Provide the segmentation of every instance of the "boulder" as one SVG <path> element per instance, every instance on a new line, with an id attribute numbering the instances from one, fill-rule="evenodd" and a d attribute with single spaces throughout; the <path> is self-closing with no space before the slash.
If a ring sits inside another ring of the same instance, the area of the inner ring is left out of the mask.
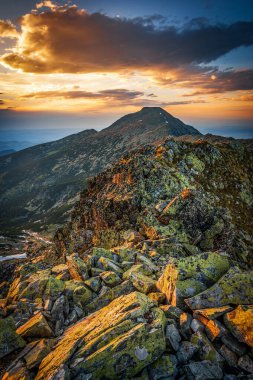
<path id="1" fill-rule="evenodd" d="M 237 355 L 232 351 L 225 345 L 222 345 L 219 351 L 219 352 L 223 357 L 225 359 L 229 366 L 233 367 L 237 367 L 238 359 Z"/>
<path id="2" fill-rule="evenodd" d="M 124 272 L 123 277 L 124 280 L 129 279 L 130 276 L 134 273 L 138 273 L 149 276 L 153 275 L 151 270 L 146 268 L 141 264 L 134 264 L 136 265 L 132 265 L 128 270 Z"/>
<path id="3" fill-rule="evenodd" d="M 174 305 L 178 305 L 182 301 L 182 297 L 187 298 L 204 290 L 208 285 L 212 284 L 220 278 L 229 268 L 230 264 L 227 256 L 214 252 L 209 252 L 176 260 L 175 258 L 167 265 L 163 273 L 157 283 L 157 288 L 166 295 L 168 302 Z"/>
<path id="4" fill-rule="evenodd" d="M 53 332 L 51 329 L 42 313 L 37 313 L 24 324 L 17 329 L 15 333 L 19 334 L 22 338 L 27 339 L 42 338 L 51 337 L 53 336 Z"/>
<path id="5" fill-rule="evenodd" d="M 228 313 L 224 317 L 224 322 L 231 332 L 239 341 L 247 344 L 251 347 L 253 347 L 253 307 L 243 306 L 239 305 L 236 309 Z"/>
<path id="6" fill-rule="evenodd" d="M 163 355 L 159 358 L 147 368 L 151 379 L 153 380 L 172 379 L 176 377 L 177 371 L 176 365 L 177 363 L 176 357 L 172 355 Z"/>
<path id="7" fill-rule="evenodd" d="M 89 288 L 82 282 L 74 280 L 70 280 L 65 282 L 66 290 L 66 294 L 67 298 L 80 308 L 82 308 L 90 302 L 94 297 L 95 293 L 92 292 L 90 288 Z"/>
<path id="8" fill-rule="evenodd" d="M 31 380 L 31 377 L 29 372 L 25 365 L 22 361 L 19 361 L 18 363 L 8 369 L 5 373 L 1 379 L 2 380 Z"/>
<path id="9" fill-rule="evenodd" d="M 42 298 L 48 281 L 48 279 L 51 273 L 51 269 L 45 269 L 47 270 L 42 270 L 37 272 L 33 274 L 26 280 L 27 286 L 21 291 L 19 291 L 19 294 L 18 299 L 20 299 L 25 298 L 30 300 L 34 300 L 39 297 Z"/>
<path id="10" fill-rule="evenodd" d="M 253 271 L 243 271 L 236 267 L 232 268 L 211 287 L 203 292 L 191 298 L 185 300 L 186 304 L 193 310 L 206 308 L 221 307 L 230 304 L 240 305 L 241 304 L 249 304 L 253 303 Z"/>
<path id="11" fill-rule="evenodd" d="M 212 344 L 208 339 L 204 333 L 200 331 L 197 331 L 196 333 L 192 335 L 191 339 L 191 343 L 198 345 L 199 349 L 198 355 L 201 360 L 206 360 L 217 363 L 223 363 L 224 361 L 222 357 L 216 350 Z"/>
<path id="12" fill-rule="evenodd" d="M 170 345 L 173 349 L 174 351 L 178 351 L 179 347 L 179 342 L 180 344 L 181 339 L 180 335 L 177 329 L 174 325 L 175 324 L 168 324 L 166 328 L 166 338 L 168 341 Z"/>
<path id="13" fill-rule="evenodd" d="M 247 345 L 238 341 L 234 336 L 228 333 L 221 337 L 221 340 L 223 344 L 239 356 L 241 356 L 245 354 L 247 350 Z"/>
<path id="14" fill-rule="evenodd" d="M 68 267 L 66 264 L 59 264 L 51 269 L 52 274 L 53 274 L 59 279 L 65 281 L 70 279 L 70 275 Z"/>
<path id="15" fill-rule="evenodd" d="M 159 292 L 152 292 L 148 294 L 148 296 L 151 300 L 156 301 L 158 305 L 159 305 L 165 302 L 165 298 L 166 299 L 164 294 Z"/>
<path id="16" fill-rule="evenodd" d="M 100 291 L 101 287 L 101 280 L 99 276 L 95 276 L 90 278 L 84 282 L 85 284 L 86 285 L 93 291 L 97 293 Z"/>
<path id="17" fill-rule="evenodd" d="M 25 362 L 28 369 L 31 369 L 38 366 L 44 358 L 47 355 L 51 352 L 52 348 L 55 343 L 55 339 L 42 339 L 42 340 L 34 342 L 28 344 L 25 350 L 26 351 L 24 355 L 21 352 L 20 356 L 22 356 Z"/>
<path id="18" fill-rule="evenodd" d="M 113 287 L 120 284 L 121 282 L 121 278 L 115 272 L 111 271 L 104 271 L 106 272 L 102 272 L 100 276 L 103 281 L 107 286 L 112 287 Z"/>
<path id="19" fill-rule="evenodd" d="M 50 298 L 55 299 L 60 296 L 63 292 L 65 288 L 65 284 L 64 281 L 61 280 L 56 278 L 56 277 L 51 275 L 48 279 L 48 280 L 43 296 L 47 298 Z"/>
<path id="20" fill-rule="evenodd" d="M 233 308 L 227 305 L 226 306 L 210 308 L 197 310 L 194 311 L 194 315 L 201 315 L 206 318 L 210 320 L 212 320 L 218 318 L 224 314 L 229 312 L 229 311 L 233 310 Z"/>
<path id="21" fill-rule="evenodd" d="M 210 361 L 206 360 L 199 362 L 193 362 L 189 364 L 184 366 L 184 371 L 186 375 L 188 380 L 208 380 L 223 379 L 223 372 L 219 365 Z"/>
<path id="22" fill-rule="evenodd" d="M 188 341 L 183 341 L 181 344 L 179 349 L 177 353 L 177 357 L 178 361 L 180 364 L 184 364 L 186 363 L 198 352 L 199 348 L 197 344 L 194 344 Z"/>
<path id="23" fill-rule="evenodd" d="M 238 361 L 238 366 L 242 369 L 251 374 L 253 374 L 253 362 L 249 355 L 245 355 L 241 357 L 240 358 Z"/>
<path id="24" fill-rule="evenodd" d="M 105 257 L 101 256 L 98 261 L 97 264 L 98 268 L 103 270 L 104 271 L 113 271 L 119 275 L 122 275 L 123 271 L 117 263 L 113 260 L 111 260 Z"/>
<path id="25" fill-rule="evenodd" d="M 15 325 L 11 318 L 8 318 L 4 319 L 0 319 L 0 358 L 4 357 L 5 356 L 18 349 L 23 348 L 26 344 L 23 338 L 15 332 Z"/>
<path id="26" fill-rule="evenodd" d="M 90 313 L 91 313 L 107 305 L 116 298 L 122 295 L 125 295 L 130 293 L 134 291 L 135 289 L 132 284 L 131 281 L 124 281 L 119 285 L 113 288 L 102 288 L 100 293 L 98 297 L 93 300 L 93 301 L 86 305 L 85 310 Z"/>
<path id="27" fill-rule="evenodd" d="M 132 272 L 129 277 L 129 279 L 132 283 L 135 288 L 139 291 L 145 294 L 147 294 L 155 290 L 156 289 L 156 285 L 155 281 L 151 278 L 147 276 L 137 272 Z"/>
<path id="28" fill-rule="evenodd" d="M 88 270 L 86 265 L 84 261 L 78 257 L 78 254 L 74 253 L 72 255 L 66 256 L 66 261 L 69 271 L 71 278 L 78 281 L 84 281 L 89 278 L 88 274 Z"/>
<path id="29" fill-rule="evenodd" d="M 144 368 L 161 356 L 165 349 L 165 338 L 164 334 L 165 320 L 164 313 L 146 296 L 137 291 L 126 296 L 122 296 L 97 312 L 83 319 L 67 330 L 52 352 L 42 361 L 35 380 L 46 380 L 60 378 L 67 380 L 78 377 L 90 379 L 109 378 L 132 378 Z"/>

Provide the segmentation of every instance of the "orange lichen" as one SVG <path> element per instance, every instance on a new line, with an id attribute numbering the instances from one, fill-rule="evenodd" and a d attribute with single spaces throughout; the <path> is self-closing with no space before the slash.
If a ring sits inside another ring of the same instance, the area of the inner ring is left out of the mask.
<path id="1" fill-rule="evenodd" d="M 187 199 L 190 195 L 190 190 L 188 188 L 184 188 L 182 192 L 181 191 L 181 196 L 183 199 Z"/>
<path id="2" fill-rule="evenodd" d="M 157 157 L 161 158 L 166 151 L 166 150 L 163 146 L 159 146 L 159 148 L 158 146 L 155 152 L 156 157 Z"/>

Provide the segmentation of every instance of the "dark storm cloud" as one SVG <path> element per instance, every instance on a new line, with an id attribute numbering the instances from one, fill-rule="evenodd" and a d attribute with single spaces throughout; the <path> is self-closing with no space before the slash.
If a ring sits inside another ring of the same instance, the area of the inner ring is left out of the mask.
<path id="1" fill-rule="evenodd" d="M 112 18 L 100 13 L 90 14 L 73 6 L 68 8 L 56 7 L 49 11 L 26 15 L 21 18 L 21 32 L 22 38 L 19 43 L 18 49 L 6 54 L 2 58 L 3 63 L 15 69 L 20 69 L 26 72 L 41 73 L 78 73 L 107 72 L 137 69 L 142 70 L 150 69 L 155 70 L 173 69 L 183 65 L 206 63 L 212 61 L 238 47 L 253 45 L 253 22 L 238 22 L 228 25 L 211 25 L 205 20 L 198 20 L 184 28 L 178 29 L 174 26 L 165 24 L 161 30 L 145 19 L 130 19 Z"/>

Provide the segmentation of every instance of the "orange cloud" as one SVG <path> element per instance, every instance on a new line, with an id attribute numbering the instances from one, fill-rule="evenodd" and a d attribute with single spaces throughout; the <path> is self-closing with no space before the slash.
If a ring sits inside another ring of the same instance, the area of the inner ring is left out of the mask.
<path id="1" fill-rule="evenodd" d="M 0 18 L 0 37 L 7 38 L 18 38 L 19 34 L 18 33 L 15 26 L 10 22 L 12 21 L 6 20 L 1 20 Z"/>
<path id="2" fill-rule="evenodd" d="M 163 71 L 177 68 L 183 65 L 186 67 L 209 62 L 240 46 L 250 46 L 253 42 L 253 22 L 239 22 L 229 25 L 218 25 L 202 24 L 195 28 L 188 26 L 180 30 L 170 25 L 164 26 L 161 30 L 147 23 L 146 18 L 130 19 L 112 18 L 100 13 L 89 14 L 73 5 L 56 6 L 52 1 L 43 1 L 38 5 L 39 11 L 31 14 L 27 14 L 21 18 L 21 37 L 13 51 L 3 56 L 1 61 L 8 67 L 34 73 L 81 73 L 110 72 L 128 70 L 139 70 L 144 71 L 150 69 Z M 47 10 L 43 11 L 45 5 Z"/>

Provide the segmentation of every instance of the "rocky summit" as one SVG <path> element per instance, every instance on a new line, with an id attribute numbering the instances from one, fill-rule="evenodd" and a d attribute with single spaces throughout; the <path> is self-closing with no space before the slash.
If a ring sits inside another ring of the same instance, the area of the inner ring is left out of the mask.
<path id="1" fill-rule="evenodd" d="M 172 379 L 188 380 L 237 379 L 253 379 L 253 330 L 252 211 L 253 203 L 252 174 L 253 154 L 246 146 L 235 140 L 208 140 L 199 136 L 191 139 L 178 137 L 166 139 L 158 143 L 145 146 L 126 155 L 111 167 L 90 181 L 73 210 L 70 221 L 57 231 L 51 244 L 30 245 L 26 260 L 12 266 L 12 276 L 6 277 L 0 288 L 1 295 L 0 304 L 0 365 L 3 380 L 73 380 L 120 379 L 149 380 Z"/>
<path id="2" fill-rule="evenodd" d="M 61 223 L 67 219 L 70 211 L 78 198 L 77 193 L 84 189 L 89 179 L 107 168 L 128 152 L 133 149 L 169 136 L 192 135 L 201 135 L 196 129 L 185 124 L 161 108 L 157 107 L 145 107 L 138 112 L 124 116 L 109 127 L 99 132 L 92 130 L 87 130 L 53 142 L 38 145 L 0 158 L 1 197 L 0 202 L 0 228 L 2 232 L 15 233 L 25 228 L 42 229 L 52 229 L 57 224 Z"/>

